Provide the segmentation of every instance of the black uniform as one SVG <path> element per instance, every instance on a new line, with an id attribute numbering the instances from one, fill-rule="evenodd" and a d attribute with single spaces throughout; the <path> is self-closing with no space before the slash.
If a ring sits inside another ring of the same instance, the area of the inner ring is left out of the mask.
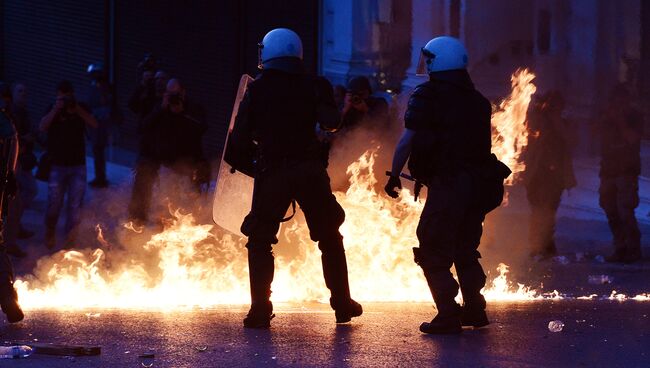
<path id="1" fill-rule="evenodd" d="M 571 136 L 568 122 L 560 116 L 559 111 L 552 111 L 553 107 L 549 97 L 545 97 L 547 103 L 531 108 L 528 114 L 530 131 L 535 133 L 530 135 L 525 158 L 526 167 L 525 176 L 525 185 L 527 192 L 527 197 L 531 211 L 529 226 L 529 238 L 532 256 L 551 256 L 557 253 L 554 237 L 556 221 L 556 214 L 560 204 L 563 191 L 577 185 L 573 169 L 571 153 Z"/>
<path id="2" fill-rule="evenodd" d="M 271 245 L 278 242 L 276 234 L 286 212 L 294 199 L 304 212 L 312 241 L 317 241 L 322 254 L 323 271 L 326 284 L 331 292 L 331 304 L 337 313 L 337 321 L 343 322 L 360 313 L 350 315 L 351 302 L 346 261 L 342 237 L 338 230 L 345 218 L 344 212 L 332 193 L 323 158 L 322 146 L 317 139 L 315 131 L 317 121 L 327 129 L 337 128 L 340 123 L 340 117 L 333 98 L 331 86 L 328 81 L 305 74 L 300 59 L 288 58 L 281 69 L 265 68 L 259 77 L 251 83 L 239 107 L 234 130 L 228 143 L 227 161 L 242 172 L 250 172 L 251 148 L 256 156 L 253 175 L 255 179 L 252 208 L 241 227 L 242 233 L 248 236 L 248 256 L 250 275 L 252 307 L 248 318 L 253 318 L 257 315 L 268 323 L 272 306 L 269 300 L 274 272 L 274 258 Z M 245 320 L 245 327 L 268 327 L 263 325 L 255 326 Z"/>
<path id="3" fill-rule="evenodd" d="M 615 250 L 615 254 L 607 259 L 613 260 L 634 261 L 641 258 L 641 235 L 635 215 L 635 210 L 639 203 L 638 184 L 638 177 L 641 171 L 640 138 L 643 133 L 643 118 L 641 113 L 632 107 L 624 107 L 616 108 L 612 107 L 605 113 L 605 117 L 602 121 L 601 160 L 600 167 L 600 205 L 606 213 L 613 236 Z M 638 139 L 628 139 L 629 134 L 635 135 Z"/>
<path id="4" fill-rule="evenodd" d="M 477 250 L 482 232 L 482 225 L 486 212 L 481 199 L 482 194 L 478 174 L 491 157 L 491 104 L 474 87 L 466 70 L 431 73 L 431 80 L 418 86 L 410 98 L 405 116 L 406 128 L 415 132 L 408 168 L 414 176 L 424 182 L 428 188 L 427 198 L 417 230 L 419 248 L 414 248 L 415 260 L 423 269 L 440 317 L 460 315 L 460 306 L 453 300 L 458 292 L 458 285 L 450 271 L 451 266 L 455 265 L 466 308 L 483 311 L 486 303 L 480 291 L 485 284 L 486 277 L 479 262 L 480 254 Z"/>
<path id="5" fill-rule="evenodd" d="M 203 110 L 185 102 L 185 110 L 181 113 L 174 113 L 158 105 L 144 120 L 141 125 L 142 138 L 141 136 L 139 157 L 136 164 L 134 184 L 129 209 L 129 214 L 132 219 L 142 222 L 146 221 L 151 201 L 153 186 L 158 177 L 158 173 L 161 166 L 169 167 L 178 173 L 189 177 L 198 191 L 205 180 L 209 180 L 209 173 L 207 178 L 200 172 L 205 171 L 206 162 L 202 149 L 202 138 L 207 129 L 204 119 Z"/>
<path id="6" fill-rule="evenodd" d="M 12 265 L 10 260 L 6 253 L 5 245 L 2 236 L 6 210 L 5 210 L 7 198 L 16 193 L 14 172 L 16 163 L 17 137 L 16 130 L 8 115 L 4 110 L 0 109 L 0 306 L 3 312 L 6 313 L 8 321 L 12 323 L 20 321 L 24 318 L 23 312 L 18 304 L 18 298 L 13 285 L 14 278 Z"/>

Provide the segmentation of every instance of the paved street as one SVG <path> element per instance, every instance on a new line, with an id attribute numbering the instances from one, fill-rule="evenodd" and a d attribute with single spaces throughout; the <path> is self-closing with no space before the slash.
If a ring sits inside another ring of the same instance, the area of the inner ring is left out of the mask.
<path id="1" fill-rule="evenodd" d="M 35 355 L 23 360 L 0 360 L 0 367 L 143 367 L 188 367 L 289 366 L 384 367 L 407 366 L 531 367 L 650 367 L 650 302 L 605 300 L 612 290 L 631 296 L 649 292 L 650 269 L 648 239 L 650 220 L 644 215 L 650 207 L 647 180 L 642 181 L 642 203 L 638 213 L 644 238 L 645 261 L 632 265 L 613 265 L 599 262 L 598 257 L 611 252 L 610 235 L 604 217 L 597 207 L 597 183 L 594 165 L 579 165 L 585 183 L 564 200 L 559 216 L 557 241 L 561 259 L 538 262 L 527 259 L 525 209 L 522 192 L 513 191 L 511 205 L 487 221 L 486 235 L 481 250 L 489 279 L 494 278 L 496 263 L 503 262 L 511 265 L 509 280 L 522 283 L 546 294 L 558 289 L 567 299 L 508 303 L 489 303 L 489 313 L 493 323 L 487 329 L 466 331 L 460 336 L 433 337 L 421 334 L 417 329 L 420 323 L 431 318 L 434 312 L 429 304 L 365 304 L 365 314 L 350 325 L 335 326 L 333 314 L 326 305 L 276 305 L 277 316 L 270 331 L 244 330 L 240 324 L 248 306 L 217 307 L 213 309 L 168 312 L 97 310 L 67 311 L 39 310 L 27 311 L 26 321 L 10 326 L 0 319 L 0 341 L 4 343 L 37 341 L 43 343 L 94 345 L 102 347 L 101 356 L 72 358 Z M 118 187 L 105 194 L 90 190 L 90 203 L 113 199 L 106 211 L 93 214 L 91 220 L 123 212 L 124 188 Z M 24 243 L 31 256 L 15 264 L 19 274 L 28 274 L 45 251 L 40 231 L 36 237 Z M 37 209 L 28 211 L 27 223 L 31 228 L 40 230 L 41 218 Z M 611 277 L 611 284 L 595 285 L 587 281 L 590 275 L 605 275 Z M 550 333 L 547 327 L 550 320 L 562 320 L 566 326 L 561 333 Z M 128 169 L 115 165 L 111 171 L 117 177 L 127 177 Z M 37 206 L 44 206 L 45 191 L 42 187 Z M 145 352 L 154 352 L 154 359 L 138 358 Z M 575 300 L 596 293 L 597 300 Z"/>
<path id="2" fill-rule="evenodd" d="M 433 309 L 425 304 L 368 304 L 364 315 L 349 325 L 335 326 L 332 312 L 325 305 L 277 306 L 277 316 L 270 331 L 245 330 L 240 326 L 246 307 L 236 306 L 215 309 L 171 312 L 86 311 L 74 312 L 32 311 L 25 322 L 14 326 L 0 324 L 0 338 L 4 341 L 31 341 L 98 345 L 102 347 L 102 356 L 69 358 L 35 355 L 23 360 L 0 360 L 0 367 L 136 367 L 140 366 L 167 367 L 296 366 L 374 367 L 419 366 L 518 367 L 560 366 L 565 367 L 647 367 L 650 360 L 650 302 L 575 301 L 540 301 L 509 304 L 492 304 L 488 307 L 493 324 L 481 330 L 468 330 L 458 336 L 427 336 L 417 331 L 419 323 L 430 318 Z M 547 329 L 548 321 L 560 319 L 566 324 L 563 332 L 553 333 Z M 146 352 L 154 352 L 155 359 L 142 359 L 137 356 Z"/>

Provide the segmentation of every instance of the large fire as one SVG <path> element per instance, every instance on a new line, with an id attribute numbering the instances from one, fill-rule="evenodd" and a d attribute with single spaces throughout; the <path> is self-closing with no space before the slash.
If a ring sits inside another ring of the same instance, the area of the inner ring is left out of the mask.
<path id="1" fill-rule="evenodd" d="M 525 167 L 525 163 L 519 158 L 528 143 L 527 114 L 528 107 L 532 97 L 536 90 L 536 86 L 532 82 L 535 77 L 535 75 L 527 69 L 518 70 L 511 76 L 511 83 L 512 91 L 510 96 L 502 101 L 494 110 L 492 117 L 492 125 L 493 129 L 492 140 L 492 152 L 511 169 L 513 173 L 507 180 L 507 184 L 513 184 L 518 177 L 518 174 L 524 171 Z"/>
<path id="2" fill-rule="evenodd" d="M 222 304 L 241 304 L 249 302 L 248 270 L 243 239 L 218 231 L 212 224 L 197 224 L 192 214 L 183 214 L 177 211 L 172 222 L 161 232 L 129 250 L 114 247 L 104 238 L 102 227 L 97 228 L 101 249 L 63 251 L 39 261 L 33 275 L 17 280 L 15 284 L 22 304 L 26 309 L 41 308 L 173 308 L 189 306 L 205 307 Z M 399 201 L 392 200 L 376 191 L 375 150 L 369 150 L 347 169 L 351 177 L 349 190 L 334 194 L 346 211 L 346 220 L 341 229 L 345 241 L 353 297 L 360 301 L 432 301 L 420 269 L 413 263 L 412 247 L 417 244 L 415 231 L 424 202 L 414 200 L 408 189 L 403 190 Z M 319 251 L 310 238 L 303 219 L 299 218 L 284 228 L 281 243 L 276 248 L 276 269 L 272 298 L 273 302 L 327 301 L 328 293 L 323 282 Z M 523 69 L 512 76 L 512 95 L 502 102 L 493 116 L 493 151 L 517 173 L 525 168 L 518 158 L 526 143 L 525 114 L 535 87 L 532 83 L 533 74 Z M 513 285 L 507 278 L 508 266 L 501 264 L 498 269 L 499 275 L 491 281 L 483 292 L 489 301 L 515 301 L 562 297 L 556 292 L 546 295 L 522 285 Z M 133 237 L 142 235 L 142 230 L 126 223 L 125 227 Z M 628 298 L 621 294 L 613 294 L 609 297 L 619 300 Z M 633 298 L 637 300 L 648 300 L 645 294 Z"/>

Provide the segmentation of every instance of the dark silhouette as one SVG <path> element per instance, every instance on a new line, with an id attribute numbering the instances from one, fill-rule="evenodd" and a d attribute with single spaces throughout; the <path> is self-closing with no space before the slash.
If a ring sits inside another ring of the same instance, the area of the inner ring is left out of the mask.
<path id="1" fill-rule="evenodd" d="M 571 149 L 576 141 L 568 121 L 561 116 L 564 109 L 564 99 L 559 91 L 550 91 L 541 97 L 537 103 L 531 106 L 528 115 L 529 133 L 529 141 L 525 155 L 526 170 L 524 174 L 524 180 L 527 192 L 527 197 L 531 211 L 529 226 L 529 238 L 531 249 L 531 257 L 547 257 L 554 256 L 557 252 L 554 237 L 557 211 L 559 207 L 563 190 L 575 187 L 577 183 L 573 170 Z"/>
<path id="2" fill-rule="evenodd" d="M 286 29 L 276 29 L 266 35 L 261 47 L 262 74 L 249 87 L 240 105 L 233 132 L 228 147 L 231 151 L 228 155 L 234 168 L 249 167 L 246 161 L 250 159 L 249 150 L 255 140 L 257 161 L 254 167 L 255 181 L 252 210 L 241 225 L 242 232 L 249 238 L 247 243 L 251 290 L 251 308 L 243 323 L 246 328 L 269 328 L 273 309 L 270 299 L 274 268 L 272 245 L 278 242 L 276 234 L 287 210 L 294 200 L 300 205 L 304 213 L 312 240 L 317 241 L 322 254 L 323 276 L 331 294 L 330 304 L 335 311 L 337 324 L 347 322 L 362 313 L 361 305 L 352 300 L 349 289 L 347 265 L 342 236 L 338 230 L 344 219 L 344 212 L 332 193 L 323 157 L 322 146 L 317 139 L 315 129 L 318 120 L 324 130 L 337 129 L 340 124 L 340 116 L 334 101 L 331 84 L 324 79 L 306 75 L 302 60 L 301 41 L 295 33 Z"/>
<path id="3" fill-rule="evenodd" d="M 640 149 L 643 132 L 643 114 L 633 106 L 631 95 L 624 85 L 618 85 L 612 91 L 605 110 L 599 123 L 601 137 L 600 194 L 600 205 L 606 213 L 609 225 L 613 235 L 614 253 L 605 259 L 610 262 L 634 263 L 642 258 L 640 241 L 641 235 L 635 215 L 635 210 L 639 203 L 638 184 L 638 179 L 641 169 Z"/>

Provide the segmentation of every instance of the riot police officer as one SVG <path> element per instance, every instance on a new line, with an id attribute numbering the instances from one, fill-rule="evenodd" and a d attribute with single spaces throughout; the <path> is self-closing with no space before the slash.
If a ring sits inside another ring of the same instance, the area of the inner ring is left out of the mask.
<path id="1" fill-rule="evenodd" d="M 405 130 L 395 151 L 390 177 L 384 190 L 395 199 L 399 194 L 394 190 L 401 187 L 399 175 L 408 159 L 410 173 L 428 188 L 427 198 L 417 229 L 419 247 L 414 248 L 415 262 L 421 267 L 433 297 L 438 313 L 432 321 L 422 323 L 420 330 L 425 333 L 437 334 L 460 333 L 463 325 L 481 327 L 489 324 L 485 311 L 486 303 L 480 292 L 485 283 L 486 277 L 479 262 L 480 254 L 477 250 L 482 232 L 482 222 L 487 212 L 496 206 L 487 204 L 485 198 L 497 197 L 497 206 L 501 202 L 498 191 L 503 189 L 503 180 L 495 187 L 496 193 L 482 193 L 487 187 L 482 181 L 486 172 L 493 172 L 499 162 L 491 153 L 491 104 L 475 89 L 467 70 L 467 52 L 462 43 L 455 38 L 444 36 L 431 39 L 422 50 L 417 74 L 429 75 L 429 81 L 417 86 L 410 98 L 405 116 Z M 450 272 L 451 265 L 455 265 L 464 303 L 462 308 L 455 301 L 459 286 Z"/>
<path id="2" fill-rule="evenodd" d="M 362 314 L 362 307 L 350 297 L 347 266 L 343 242 L 339 229 L 344 220 L 344 212 L 332 193 L 323 157 L 322 146 L 317 139 L 315 129 L 318 122 L 323 130 L 336 130 L 340 125 L 340 115 L 335 104 L 331 85 L 327 80 L 307 74 L 302 61 L 302 43 L 297 34 L 289 29 L 278 28 L 267 33 L 259 45 L 259 63 L 262 73 L 249 86 L 239 108 L 234 128 L 229 141 L 226 159 L 233 167 L 245 173 L 252 171 L 255 180 L 252 207 L 241 227 L 242 233 L 249 237 L 247 243 L 251 293 L 251 308 L 243 323 L 246 328 L 268 328 L 274 315 L 270 299 L 274 268 L 272 245 L 278 242 L 276 235 L 283 217 L 293 201 L 297 202 L 303 210 L 312 240 L 317 242 L 322 254 L 323 273 L 326 285 L 331 292 L 330 304 L 335 311 L 336 323 L 344 323 Z M 251 168 L 254 154 L 256 163 Z"/>
<path id="3" fill-rule="evenodd" d="M 4 242 L 2 238 L 3 232 L 3 226 L 5 218 L 7 197 L 15 194 L 16 188 L 15 178 L 14 176 L 18 151 L 18 142 L 17 133 L 9 115 L 6 111 L 6 107 L 2 101 L 0 101 L 0 306 L 2 310 L 7 316 L 7 320 L 11 323 L 19 322 L 25 317 L 18 303 L 18 299 L 17 294 L 13 286 L 14 278 L 11 262 L 7 255 Z"/>

